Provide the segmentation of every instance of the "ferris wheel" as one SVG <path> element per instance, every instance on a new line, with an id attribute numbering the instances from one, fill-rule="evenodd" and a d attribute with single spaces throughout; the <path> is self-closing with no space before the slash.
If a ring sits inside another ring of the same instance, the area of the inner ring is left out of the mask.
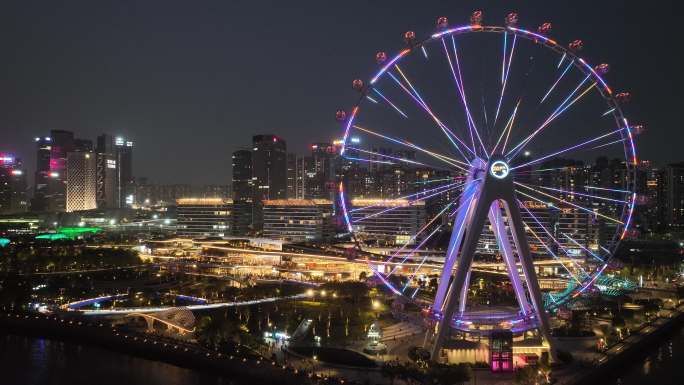
<path id="1" fill-rule="evenodd" d="M 431 270 L 442 274 L 431 308 L 435 318 L 449 317 L 452 328 L 477 322 L 467 316 L 466 299 L 474 255 L 490 255 L 489 260 L 501 261 L 511 279 L 520 311 L 502 321 L 511 326 L 548 328 L 543 315 L 592 289 L 608 267 L 619 241 L 629 235 L 636 198 L 634 179 L 637 163 L 634 138 L 644 127 L 630 124 L 621 108 L 631 98 L 628 92 L 615 92 L 606 82 L 609 64 L 592 65 L 580 56 L 584 43 L 577 39 L 564 46 L 551 38 L 551 23 L 543 23 L 535 32 L 518 27 L 518 14 L 508 13 L 503 26 L 484 25 L 482 12 L 475 11 L 466 25 L 451 27 L 445 17 L 438 18 L 435 32 L 422 41 L 410 30 L 403 35 L 405 46 L 394 56 L 379 51 L 375 56 L 379 69 L 366 81 L 355 79 L 352 85 L 361 95 L 349 113 L 339 109 L 337 116 L 343 127 L 341 154 L 346 161 L 338 193 L 346 227 L 362 250 L 372 250 L 382 237 L 381 217 L 404 233 L 394 235 L 395 245 L 386 256 L 368 258 L 375 277 L 397 295 L 413 298 L 422 287 L 416 281 Z M 540 260 L 557 265 L 558 275 L 568 280 L 567 288 L 541 296 L 533 264 Z M 401 227 L 402 219 L 414 208 L 422 209 L 417 225 Z M 519 276 L 517 266 L 522 264 L 523 278 Z"/>

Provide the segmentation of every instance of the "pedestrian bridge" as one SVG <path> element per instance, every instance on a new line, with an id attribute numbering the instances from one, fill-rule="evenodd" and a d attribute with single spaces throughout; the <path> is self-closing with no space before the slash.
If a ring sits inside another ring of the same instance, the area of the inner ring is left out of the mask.
<path id="1" fill-rule="evenodd" d="M 134 312 L 126 314 L 125 318 L 130 319 L 141 318 L 145 320 L 147 324 L 147 332 L 155 332 L 155 324 L 161 324 L 165 326 L 167 330 L 182 335 L 194 333 L 196 320 L 192 312 L 186 307 L 178 307 L 154 313 L 146 313 Z"/>

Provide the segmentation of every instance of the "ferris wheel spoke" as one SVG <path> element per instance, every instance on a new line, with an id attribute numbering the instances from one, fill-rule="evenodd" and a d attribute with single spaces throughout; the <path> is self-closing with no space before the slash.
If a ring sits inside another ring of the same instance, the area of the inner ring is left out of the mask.
<path id="1" fill-rule="evenodd" d="M 551 86 L 544 96 L 542 98 L 539 103 L 542 104 L 553 91 L 567 72 L 568 72 L 574 63 L 572 60 L 570 62 L 565 68 L 557 79 Z"/>
<path id="2" fill-rule="evenodd" d="M 517 169 L 531 165 L 536 164 L 545 160 L 570 151 L 578 149 L 607 137 L 621 132 L 627 129 L 623 127 L 591 139 L 589 139 L 583 142 L 566 148 L 558 151 L 551 154 L 546 155 L 536 159 L 511 168 L 511 170 Z M 513 159 L 510 157 L 509 162 Z"/>
<path id="3" fill-rule="evenodd" d="M 461 96 L 466 110 L 469 121 L 481 147 L 486 157 L 488 158 L 489 154 L 481 138 L 478 128 L 473 119 L 469 109 L 467 105 L 467 97 L 465 91 L 465 84 L 462 77 L 460 61 L 455 41 L 454 35 L 452 33 L 451 38 L 456 67 L 458 74 L 459 79 Z"/>
<path id="4" fill-rule="evenodd" d="M 498 139 L 493 149 L 492 148 L 491 154 L 495 153 L 501 141 L 505 135 L 505 139 L 501 150 L 501 154 L 505 153 L 505 149 L 514 123 L 516 118 L 518 109 L 522 100 L 523 99 L 519 99 L 507 122 Z"/>
<path id="5" fill-rule="evenodd" d="M 534 137 L 564 112 L 593 88 L 597 85 L 594 83 L 583 91 L 580 95 L 571 101 L 571 99 L 590 77 L 592 75 L 587 75 L 573 91 L 560 104 L 539 127 L 517 145 L 512 148 L 506 156 L 512 159 L 515 155 L 511 156 L 515 151 L 515 154 L 519 153 L 525 145 L 529 143 Z"/>
<path id="6" fill-rule="evenodd" d="M 581 285 L 582 281 L 576 277 L 576 275 L 569 270 L 562 261 L 560 257 L 555 254 L 549 247 L 539 236 L 525 220 L 523 220 L 523 224 L 525 225 L 526 229 L 546 250 L 555 260 L 559 261 L 560 264 L 565 270 L 577 283 Z"/>
<path id="7" fill-rule="evenodd" d="M 460 61 L 453 34 L 451 37 L 453 51 L 456 65 L 456 69 L 454 69 L 454 64 L 451 59 L 451 57 L 444 38 L 441 39 L 445 54 L 461 100 L 466 114 L 466 121 L 468 126 L 473 152 L 477 157 L 477 146 L 475 143 L 475 137 L 477 137 L 478 141 L 484 153 L 489 156 L 480 136 L 479 132 L 469 109 L 467 101 L 467 97 L 465 92 L 464 83 L 460 68 Z"/>
<path id="8" fill-rule="evenodd" d="M 583 185 L 582 187 L 587 190 L 592 190 L 607 191 L 621 193 L 629 194 L 633 194 L 633 191 L 626 190 L 622 189 L 617 189 L 601 187 L 589 185 Z"/>
<path id="9" fill-rule="evenodd" d="M 389 161 L 377 160 L 360 158 L 348 155 L 349 154 L 346 154 L 342 155 L 344 159 L 351 160 L 357 162 L 362 162 L 374 164 L 397 165 L 400 163 L 397 163 Z"/>
<path id="10" fill-rule="evenodd" d="M 526 185 L 519 182 L 513 182 L 517 185 L 525 188 L 543 196 L 550 198 L 562 204 L 576 208 L 591 214 L 591 215 L 598 216 L 620 225 L 624 225 L 624 222 L 601 213 L 568 201 L 562 198 L 549 194 Z M 538 202 L 545 204 L 550 203 L 526 193 L 518 189 L 514 190 L 520 194 L 524 196 L 528 197 Z"/>
<path id="11" fill-rule="evenodd" d="M 374 136 L 390 141 L 394 143 L 400 144 L 408 147 L 422 152 L 461 170 L 465 171 L 468 170 L 462 166 L 468 166 L 468 163 L 447 156 L 421 147 L 414 144 L 406 140 L 392 137 L 378 133 L 366 128 L 354 124 L 354 128 Z"/>
<path id="12" fill-rule="evenodd" d="M 565 252 L 566 256 L 578 270 L 582 272 L 584 276 L 588 276 L 587 272 L 572 258 L 564 247 L 551 233 L 541 222 L 522 202 L 518 200 L 518 203 L 527 213 L 535 222 L 546 234 L 551 240 Z M 561 258 L 556 254 L 552 252 L 546 243 L 540 239 L 540 238 L 532 228 L 525 220 L 523 222 L 530 232 L 534 234 L 535 238 L 544 245 L 544 246 L 556 259 L 560 261 L 563 266 L 565 266 L 562 262 Z M 577 278 L 565 267 L 568 272 L 577 280 Z"/>
<path id="13" fill-rule="evenodd" d="M 517 35 L 514 34 L 513 42 L 512 45 L 510 55 L 508 59 L 506 67 L 505 76 L 502 73 L 502 79 L 503 79 L 500 96 L 495 115 L 494 124 L 493 122 L 492 127 L 495 127 L 497 122 L 501 107 L 510 71 L 512 59 L 514 54 L 517 39 Z M 504 44 L 504 63 L 506 63 L 506 47 Z M 504 36 L 508 35 L 505 31 Z"/>
<path id="14" fill-rule="evenodd" d="M 472 149 L 472 153 L 476 154 L 477 152 L 475 142 L 474 143 L 473 127 L 471 123 L 472 119 L 464 96 L 462 87 L 458 77 L 456 74 L 451 58 L 445 43 L 444 38 L 440 38 L 449 64 L 454 81 L 458 92 L 464 105 L 464 109 L 466 114 L 466 121 L 469 131 L 471 141 Z"/>
<path id="15" fill-rule="evenodd" d="M 377 87 L 373 87 L 372 90 L 374 92 L 397 112 L 402 116 L 405 118 L 408 118 L 408 116 L 392 102 L 379 91 Z"/>
<path id="16" fill-rule="evenodd" d="M 617 109 L 613 107 L 614 108 L 611 108 L 602 114 L 602 117 L 604 117 L 612 113 Z"/>
<path id="17" fill-rule="evenodd" d="M 438 219 L 454 204 L 455 200 L 445 205 L 445 207 L 438 213 L 411 237 L 407 243 L 403 245 L 400 249 L 395 252 L 388 258 L 386 262 L 390 262 L 408 247 L 408 245 L 415 241 L 416 239 Z M 389 273 L 388 272 L 387 276 L 391 275 L 397 267 Z M 407 257 L 402 260 L 402 263 L 406 261 Z"/>
<path id="18" fill-rule="evenodd" d="M 405 204 L 397 204 L 397 205 L 371 214 L 354 220 L 355 224 L 387 213 L 398 209 L 412 206 L 427 199 L 434 197 L 453 190 L 459 187 L 458 186 L 447 189 L 444 189 L 414 200 L 406 202 Z M 378 207 L 377 206 L 372 207 Z"/>
<path id="19" fill-rule="evenodd" d="M 605 260 L 580 243 L 576 240 L 565 233 L 561 233 L 562 237 L 563 236 L 574 244 L 581 248 L 590 255 L 597 259 L 599 261 L 605 264 Z"/>
<path id="20" fill-rule="evenodd" d="M 422 108 L 444 133 L 452 144 L 461 154 L 466 161 L 468 158 L 462 150 L 461 145 L 468 151 L 475 155 L 467 145 L 462 141 L 458 135 L 457 135 L 439 119 L 422 97 L 415 87 L 412 84 L 399 66 L 396 63 L 394 67 L 399 74 L 410 89 L 410 91 L 392 72 L 388 71 L 387 73 L 400 87 L 407 94 Z M 453 141 L 455 138 L 460 144 L 460 145 Z"/>
<path id="21" fill-rule="evenodd" d="M 558 192 L 562 194 L 569 195 L 574 195 L 594 199 L 609 201 L 624 204 L 630 203 L 627 201 L 621 200 L 602 196 L 583 193 L 555 188 L 528 183 L 527 186 L 532 186 L 543 189 L 549 191 L 553 191 Z"/>
<path id="22" fill-rule="evenodd" d="M 606 143 L 590 148 L 590 150 L 592 150 L 609 146 L 615 144 L 619 143 L 623 143 L 627 140 L 625 139 L 619 139 L 621 140 L 617 140 Z"/>
<path id="23" fill-rule="evenodd" d="M 410 276 L 406 283 L 404 285 L 401 291 L 404 293 L 406 289 L 413 280 L 420 270 L 426 261 L 429 255 L 425 254 L 418 265 Z M 431 234 L 429 234 L 413 252 L 414 252 L 424 245 L 429 239 L 443 228 L 443 225 L 438 225 L 435 229 Z"/>
<path id="24" fill-rule="evenodd" d="M 383 160 L 385 158 L 394 160 L 401 163 L 405 163 L 409 164 L 430 167 L 436 169 L 441 169 L 438 167 L 428 164 L 404 158 L 383 154 L 376 152 L 355 147 L 347 146 L 348 150 L 356 151 L 367 154 L 376 156 Z"/>
<path id="25" fill-rule="evenodd" d="M 439 190 L 446 189 L 454 187 L 455 188 L 460 187 L 464 185 L 463 183 L 453 183 L 445 185 L 439 186 L 431 189 L 425 190 L 400 197 L 393 199 L 397 200 L 401 200 L 408 199 L 414 197 L 431 193 Z M 372 208 L 379 207 L 379 203 L 363 207 L 349 210 L 349 213 L 366 210 Z"/>

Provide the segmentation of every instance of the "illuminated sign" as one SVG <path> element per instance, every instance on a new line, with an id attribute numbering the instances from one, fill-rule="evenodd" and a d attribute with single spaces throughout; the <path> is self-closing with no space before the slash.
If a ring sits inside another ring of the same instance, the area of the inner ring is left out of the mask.
<path id="1" fill-rule="evenodd" d="M 114 169 L 116 168 L 116 160 L 107 159 L 106 164 L 107 164 L 107 168 Z"/>
<path id="2" fill-rule="evenodd" d="M 490 167 L 490 174 L 494 177 L 498 179 L 502 179 L 507 177 L 509 173 L 509 166 L 503 161 L 498 160 L 498 161 L 493 162 Z"/>
<path id="3" fill-rule="evenodd" d="M 19 176 L 23 174 L 24 173 L 20 170 L 12 170 L 11 173 L 12 175 Z"/>
<path id="4" fill-rule="evenodd" d="M 0 164 L 13 164 L 14 162 L 14 158 L 11 156 L 0 155 Z"/>

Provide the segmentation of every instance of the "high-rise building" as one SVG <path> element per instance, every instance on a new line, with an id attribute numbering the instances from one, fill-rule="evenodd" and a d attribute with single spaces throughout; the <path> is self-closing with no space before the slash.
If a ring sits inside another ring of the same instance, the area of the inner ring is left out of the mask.
<path id="1" fill-rule="evenodd" d="M 120 199 L 119 194 L 119 176 L 118 157 L 114 145 L 114 140 L 112 136 L 104 134 L 97 137 L 96 154 L 97 176 L 97 204 L 98 208 L 112 209 L 113 208 L 119 208 Z"/>
<path id="2" fill-rule="evenodd" d="M 297 199 L 297 162 L 298 156 L 293 153 L 287 153 L 287 199 Z"/>
<path id="3" fill-rule="evenodd" d="M 274 135 L 255 135 L 253 139 L 252 164 L 252 175 L 254 179 L 255 187 L 255 201 L 260 202 L 267 199 L 285 199 L 287 195 L 287 173 L 286 142 L 282 139 Z"/>
<path id="4" fill-rule="evenodd" d="M 233 200 L 243 202 L 252 202 L 254 194 L 254 184 L 252 178 L 252 155 L 251 151 L 244 149 L 236 150 L 232 155 L 232 182 Z"/>
<path id="5" fill-rule="evenodd" d="M 135 200 L 135 181 L 133 173 L 133 160 L 132 155 L 134 143 L 121 136 L 114 136 L 107 134 L 103 134 L 97 137 L 97 144 L 95 149 L 97 156 L 97 197 L 98 207 L 103 208 L 121 208 L 129 206 L 133 204 Z"/>
<path id="6" fill-rule="evenodd" d="M 270 238 L 279 239 L 291 242 L 298 242 L 322 239 L 333 235 L 332 219 L 333 211 L 332 201 L 321 199 L 306 200 L 292 199 L 280 199 L 263 201 L 263 236 Z"/>
<path id="7" fill-rule="evenodd" d="M 25 212 L 28 206 L 26 194 L 26 179 L 25 170 L 23 169 L 21 160 L 11 154 L 5 153 L 0 153 L 0 214 L 11 214 Z"/>
<path id="8" fill-rule="evenodd" d="M 233 216 L 233 225 L 231 231 L 232 235 L 244 235 L 248 234 L 253 223 L 254 213 L 254 208 L 253 199 L 255 194 L 254 183 L 252 172 L 252 154 L 251 150 L 241 149 L 236 151 L 232 155 L 232 193 L 234 205 Z"/>
<path id="9" fill-rule="evenodd" d="M 94 152 L 85 150 L 87 151 L 72 151 L 67 153 L 66 182 L 66 211 L 68 212 L 97 209 L 97 177 L 96 156 Z"/>
<path id="10" fill-rule="evenodd" d="M 232 200 L 221 198 L 183 198 L 177 200 L 177 232 L 178 236 L 191 238 L 204 237 L 221 237 L 229 235 L 231 231 L 230 227 L 232 212 Z"/>
<path id="11" fill-rule="evenodd" d="M 273 135 L 257 135 L 253 137 L 252 160 L 252 175 L 254 186 L 254 192 L 252 216 L 252 226 L 255 231 L 261 231 L 263 223 L 261 215 L 263 213 L 261 205 L 264 200 L 285 199 L 287 196 L 287 161 L 286 144 L 283 139 Z"/>
<path id="12" fill-rule="evenodd" d="M 133 173 L 133 149 L 134 143 L 121 136 L 117 136 L 114 140 L 114 145 L 116 150 L 118 165 L 119 187 L 119 207 L 126 207 L 131 206 L 134 202 L 135 181 Z"/>
<path id="13" fill-rule="evenodd" d="M 32 202 L 32 211 L 44 211 L 63 212 L 66 208 L 66 172 L 67 154 L 74 149 L 75 143 L 74 135 L 71 131 L 57 130 L 51 130 L 50 136 L 38 137 L 35 138 L 37 146 L 37 163 L 35 179 L 34 198 Z"/>
<path id="14" fill-rule="evenodd" d="M 411 202 L 406 199 L 351 199 L 350 205 L 353 229 L 360 239 L 367 241 L 376 241 L 380 244 L 391 245 L 414 243 L 420 239 L 412 239 L 413 235 L 418 234 L 421 227 L 426 221 L 426 210 L 424 201 Z"/>
<path id="15" fill-rule="evenodd" d="M 662 178 L 662 195 L 661 204 L 663 208 L 663 221 L 666 226 L 664 226 L 666 230 L 681 230 L 684 226 L 684 162 L 680 162 L 667 165 L 661 170 Z"/>
<path id="16" fill-rule="evenodd" d="M 316 143 L 311 145 L 311 157 L 306 172 L 307 176 L 304 197 L 308 199 L 327 199 L 334 200 L 336 169 L 335 160 L 338 158 L 337 147 L 330 143 Z"/>

